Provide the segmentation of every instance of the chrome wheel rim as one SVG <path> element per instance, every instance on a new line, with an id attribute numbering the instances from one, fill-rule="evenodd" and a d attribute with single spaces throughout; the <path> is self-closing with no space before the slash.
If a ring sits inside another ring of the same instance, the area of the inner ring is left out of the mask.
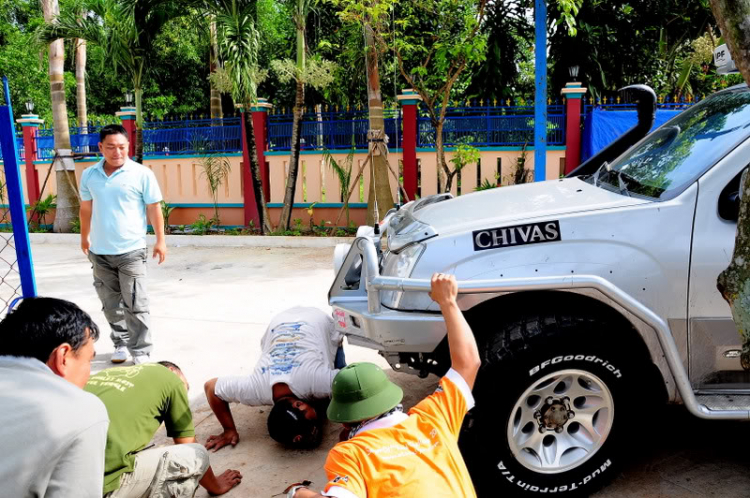
<path id="1" fill-rule="evenodd" d="M 567 369 L 552 373 L 538 380 L 520 396 L 513 409 L 508 423 L 507 434 L 510 448 L 517 461 L 535 473 L 556 474 L 578 467 L 595 455 L 605 442 L 612 428 L 614 412 L 614 404 L 612 394 L 604 382 L 594 374 L 581 370 Z"/>

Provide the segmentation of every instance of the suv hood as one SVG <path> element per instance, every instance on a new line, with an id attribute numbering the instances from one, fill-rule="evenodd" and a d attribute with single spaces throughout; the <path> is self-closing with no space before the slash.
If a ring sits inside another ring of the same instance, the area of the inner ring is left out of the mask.
<path id="1" fill-rule="evenodd" d="M 459 230 L 465 231 L 470 228 L 483 228 L 538 218 L 546 218 L 579 212 L 631 206 L 653 202 L 651 201 L 619 194 L 600 187 L 596 187 L 577 178 L 571 178 L 504 187 L 464 195 L 445 201 L 427 205 L 413 212 L 414 218 L 430 226 L 441 236 Z"/>

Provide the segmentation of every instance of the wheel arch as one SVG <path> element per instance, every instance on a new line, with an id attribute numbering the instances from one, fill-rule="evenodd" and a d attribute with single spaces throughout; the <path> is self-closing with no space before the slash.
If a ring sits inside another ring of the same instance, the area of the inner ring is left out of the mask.
<path id="1" fill-rule="evenodd" d="M 482 323 L 489 316 L 497 315 L 499 321 L 505 322 L 532 313 L 540 313 L 560 315 L 574 315 L 576 310 L 585 310 L 586 316 L 595 316 L 607 323 L 611 323 L 618 332 L 625 335 L 617 338 L 618 348 L 627 348 L 628 354 L 637 360 L 642 361 L 648 378 L 654 386 L 662 386 L 658 393 L 659 399 L 672 400 L 674 395 L 674 382 L 670 371 L 664 360 L 662 350 L 654 331 L 614 303 L 603 300 L 598 292 L 592 294 L 566 291 L 527 291 L 500 295 L 483 301 L 464 311 L 467 321 L 471 324 Z M 475 330 L 480 347 L 487 338 L 480 332 Z M 443 348 L 447 354 L 447 336 L 438 348 Z"/>

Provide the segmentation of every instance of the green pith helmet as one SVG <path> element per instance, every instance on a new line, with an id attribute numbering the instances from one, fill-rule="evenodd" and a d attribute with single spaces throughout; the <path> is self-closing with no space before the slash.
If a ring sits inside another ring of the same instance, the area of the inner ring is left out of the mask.
<path id="1" fill-rule="evenodd" d="M 373 418 L 389 411 L 399 404 L 404 396 L 401 388 L 389 380 L 381 368 L 372 363 L 362 362 L 350 364 L 339 372 L 333 380 L 332 389 L 332 400 L 327 410 L 328 419 L 335 422 L 344 423 L 357 422 Z"/>

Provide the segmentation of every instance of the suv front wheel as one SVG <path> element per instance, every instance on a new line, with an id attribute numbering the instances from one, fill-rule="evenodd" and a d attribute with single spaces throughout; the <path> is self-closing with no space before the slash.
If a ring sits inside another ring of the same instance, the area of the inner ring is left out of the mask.
<path id="1" fill-rule="evenodd" d="M 644 365 L 639 365 L 640 356 L 627 353 L 627 348 L 618 345 L 617 340 L 624 338 L 614 326 L 594 317 L 526 316 L 494 333 L 484 345 L 483 365 L 474 390 L 476 406 L 467 418 L 461 443 L 465 457 L 480 496 L 535 496 L 552 493 L 574 496 L 587 496 L 614 478 L 619 465 L 626 457 L 627 434 L 644 424 L 642 406 L 636 410 L 637 405 L 650 399 L 642 382 Z M 478 336 L 487 333 L 474 328 Z"/>

